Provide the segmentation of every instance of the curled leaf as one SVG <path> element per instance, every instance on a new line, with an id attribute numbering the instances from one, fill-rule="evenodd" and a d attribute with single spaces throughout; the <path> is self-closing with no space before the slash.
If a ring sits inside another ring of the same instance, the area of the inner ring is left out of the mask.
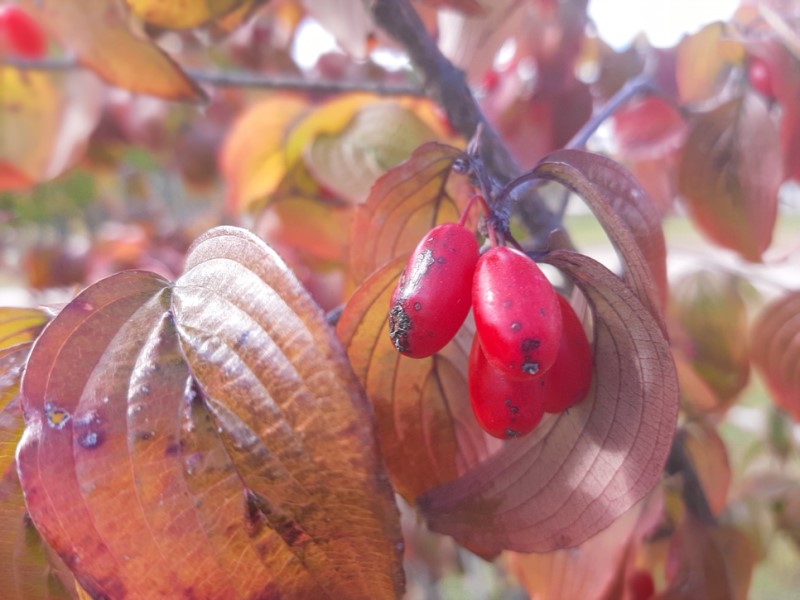
<path id="1" fill-rule="evenodd" d="M 796 421 L 800 421 L 800 291 L 791 291 L 777 298 L 764 307 L 751 329 L 751 339 L 753 363 L 764 378 L 775 403 L 792 415 Z"/>
<path id="2" fill-rule="evenodd" d="M 388 331 L 388 312 L 391 295 L 407 259 L 403 254 L 378 270 L 363 283 L 348 301 L 337 325 L 337 331 L 357 376 L 364 386 L 375 412 L 380 448 L 394 487 L 401 496 L 411 502 L 424 491 L 436 485 L 452 479 L 477 463 L 489 453 L 489 447 L 472 414 L 468 396 L 466 366 L 474 331 L 470 325 L 464 326 L 452 342 L 434 356 L 423 359 L 412 359 L 398 353 L 390 339 Z"/>
<path id="3" fill-rule="evenodd" d="M 451 167 L 462 152 L 456 148 L 432 142 L 419 147 L 408 160 L 389 171 L 376 181 L 365 203 L 357 207 L 351 230 L 350 264 L 351 276 L 356 283 L 360 283 L 376 269 L 396 257 L 410 252 L 430 229 L 442 222 L 457 220 L 464 199 L 453 196 L 447 185 Z"/>
<path id="4" fill-rule="evenodd" d="M 686 207 L 694 223 L 715 243 L 735 251 L 747 260 L 759 262 L 763 253 L 770 245 L 777 215 L 777 194 L 783 178 L 782 160 L 778 132 L 763 101 L 753 95 L 748 95 L 728 101 L 710 112 L 699 115 L 691 127 L 685 143 L 678 171 L 678 185 Z"/>
<path id="5" fill-rule="evenodd" d="M 188 252 L 185 274 L 175 284 L 173 308 L 181 345 L 191 371 L 199 384 L 228 454 L 246 490 L 248 511 L 255 526 L 272 528 L 279 536 L 274 552 L 290 553 L 277 564 L 286 564 L 276 586 L 296 586 L 294 594 L 328 597 L 369 598 L 399 594 L 403 584 L 398 555 L 399 525 L 393 497 L 378 460 L 368 403 L 340 345 L 315 304 L 278 256 L 254 235 L 235 228 L 219 228 L 202 235 Z"/>
<path id="6" fill-rule="evenodd" d="M 513 441 L 457 479 L 427 491 L 417 502 L 431 529 L 453 536 L 457 541 L 489 550 L 510 549 L 525 552 L 546 552 L 577 545 L 599 532 L 646 495 L 660 479 L 675 429 L 678 401 L 678 383 L 667 340 L 646 306 L 631 289 L 598 262 L 573 252 L 557 251 L 549 254 L 546 261 L 564 272 L 581 288 L 593 309 L 595 325 L 593 386 L 583 403 L 545 421 L 527 438 Z"/>
<path id="7" fill-rule="evenodd" d="M 560 183 L 581 196 L 595 214 L 622 258 L 625 270 L 625 279 L 657 320 L 662 323 L 662 308 L 666 300 L 667 287 L 666 268 L 666 247 L 658 209 L 649 199 L 642 187 L 630 173 L 616 162 L 603 156 L 578 150 L 561 150 L 547 155 L 532 171 L 533 175 Z"/>
<path id="8" fill-rule="evenodd" d="M 733 65 L 738 64 L 744 57 L 743 45 L 726 31 L 726 25 L 720 22 L 715 22 L 707 25 L 697 32 L 684 38 L 677 47 L 676 66 L 676 78 L 681 99 L 688 103 L 705 101 L 713 96 L 722 86 Z"/>

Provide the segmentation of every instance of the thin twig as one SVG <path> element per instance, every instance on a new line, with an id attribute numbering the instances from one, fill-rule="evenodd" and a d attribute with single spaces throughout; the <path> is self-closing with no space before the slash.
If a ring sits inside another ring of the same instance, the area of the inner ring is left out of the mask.
<path id="1" fill-rule="evenodd" d="M 327 94 L 353 92 L 368 92 L 384 96 L 426 96 L 425 91 L 420 85 L 412 83 L 388 83 L 376 81 L 314 80 L 301 77 L 254 73 L 242 71 L 209 71 L 185 68 L 184 72 L 196 82 L 217 87 L 229 87 L 271 90 L 285 90 L 319 94 Z M 4 57 L 0 63 L 20 69 L 46 71 L 65 71 L 83 68 L 74 58 L 42 59 L 35 60 Z"/>
<path id="2" fill-rule="evenodd" d="M 673 440 L 665 469 L 671 475 L 678 474 L 682 475 L 682 498 L 687 509 L 702 522 L 710 525 L 716 522 L 695 467 L 686 447 L 686 430 L 679 429 Z"/>

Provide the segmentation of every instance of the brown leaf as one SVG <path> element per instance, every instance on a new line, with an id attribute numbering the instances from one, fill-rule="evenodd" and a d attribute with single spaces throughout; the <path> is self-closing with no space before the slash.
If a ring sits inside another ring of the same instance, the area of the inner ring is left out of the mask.
<path id="1" fill-rule="evenodd" d="M 350 233 L 350 266 L 351 276 L 355 283 L 360 283 L 376 269 L 398 256 L 406 254 L 413 250 L 424 235 L 437 224 L 456 220 L 464 205 L 463 198 L 453 196 L 448 188 L 448 179 L 452 165 L 463 153 L 458 149 L 434 142 L 419 147 L 408 160 L 389 171 L 376 181 L 365 203 L 357 207 Z"/>
<path id="2" fill-rule="evenodd" d="M 421 0 L 422 3 L 439 9 L 445 8 L 461 12 L 461 13 L 472 16 L 479 16 L 485 14 L 485 10 L 477 0 Z"/>
<path id="3" fill-rule="evenodd" d="M 179 3 L 169 2 L 163 2 L 159 0 L 125 0 L 132 12 L 147 22 L 158 27 L 169 29 L 189 29 L 198 27 L 209 21 L 225 15 L 242 4 L 244 0 L 186 0 Z"/>
<path id="4" fill-rule="evenodd" d="M 186 75 L 176 63 L 154 43 L 133 34 L 129 28 L 122 7 L 114 0 L 94 0 L 88 3 L 81 0 L 28 0 L 25 4 L 35 15 L 38 21 L 66 46 L 75 53 L 79 61 L 109 83 L 135 93 L 147 94 L 171 100 L 202 102 L 206 100 L 206 95 L 200 87 Z"/>
<path id="5" fill-rule="evenodd" d="M 747 308 L 741 292 L 739 278 L 729 274 L 710 271 L 698 271 L 685 275 L 672 286 L 670 313 L 678 328 L 673 333 L 673 343 L 682 353 L 701 380 L 707 384 L 719 402 L 705 408 L 716 410 L 728 408 L 749 381 L 750 369 L 750 355 L 747 338 Z M 702 412 L 703 405 L 693 404 L 693 410 Z"/>
<path id="6" fill-rule="evenodd" d="M 800 291 L 796 290 L 788 292 L 772 301 L 762 309 L 751 330 L 751 339 L 753 363 L 763 377 L 776 404 L 791 414 L 796 421 L 800 421 Z"/>
<path id="7" fill-rule="evenodd" d="M 593 386 L 586 400 L 569 411 L 545 420 L 529 437 L 508 442 L 502 449 L 458 479 L 428 491 L 417 503 L 433 530 L 451 535 L 459 542 L 490 550 L 509 549 L 527 552 L 544 552 L 575 546 L 599 532 L 646 495 L 660 479 L 675 429 L 678 400 L 678 384 L 667 341 L 648 309 L 628 286 L 596 261 L 575 253 L 557 250 L 549 254 L 546 261 L 563 271 L 582 289 L 594 311 L 595 325 Z"/>
<path id="8" fill-rule="evenodd" d="M 568 549 L 542 554 L 530 554 L 508 553 L 512 570 L 532 599 L 551 600 L 605 600 L 611 597 L 610 593 L 624 565 L 629 543 L 641 511 L 639 504 L 622 516 L 606 529 L 574 549 Z"/>
<path id="9" fill-rule="evenodd" d="M 367 400 L 339 344 L 320 311 L 277 255 L 254 235 L 235 228 L 218 228 L 199 237 L 188 254 L 185 273 L 174 286 L 173 309 L 183 352 L 203 392 L 226 449 L 247 491 L 247 503 L 255 524 L 261 523 L 275 530 L 296 561 L 288 563 L 275 585 L 292 586 L 318 596 L 359 598 L 388 597 L 402 592 L 402 574 L 397 547 L 400 542 L 399 522 L 392 492 L 379 463 Z"/>
<path id="10" fill-rule="evenodd" d="M 434 356 L 423 359 L 411 359 L 398 353 L 388 334 L 388 312 L 391 295 L 407 259 L 403 254 L 373 273 L 356 291 L 347 303 L 337 325 L 337 331 L 357 376 L 364 386 L 374 409 L 381 451 L 393 484 L 398 493 L 411 503 L 427 489 L 455 478 L 487 456 L 490 448 L 471 411 L 468 395 L 466 366 L 474 331 L 472 325 L 465 325 L 450 344 Z"/>
<path id="11" fill-rule="evenodd" d="M 545 157 L 534 169 L 532 174 L 544 179 L 557 181 L 581 196 L 597 217 L 622 259 L 625 270 L 625 279 L 659 323 L 663 323 L 662 309 L 666 300 L 667 289 L 666 266 L 666 247 L 659 213 L 638 182 L 628 171 L 612 160 L 602 156 L 578 150 L 559 150 Z"/>
<path id="12" fill-rule="evenodd" d="M 777 214 L 777 193 L 782 180 L 782 160 L 778 133 L 763 101 L 752 94 L 728 101 L 710 112 L 700 115 L 691 126 L 679 166 L 678 179 L 679 189 L 691 218 L 709 239 L 720 246 L 734 250 L 748 260 L 759 262 L 764 251 L 770 246 Z"/>

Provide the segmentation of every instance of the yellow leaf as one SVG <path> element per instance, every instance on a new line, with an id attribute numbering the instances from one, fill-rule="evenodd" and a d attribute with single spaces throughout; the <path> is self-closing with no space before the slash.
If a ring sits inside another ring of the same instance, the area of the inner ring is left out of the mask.
<path id="1" fill-rule="evenodd" d="M 125 0 L 132 12 L 148 23 L 160 27 L 170 29 L 188 29 L 200 26 L 209 21 L 225 15 L 243 4 L 243 0 L 183 0 L 179 2 L 165 2 L 161 0 Z"/>

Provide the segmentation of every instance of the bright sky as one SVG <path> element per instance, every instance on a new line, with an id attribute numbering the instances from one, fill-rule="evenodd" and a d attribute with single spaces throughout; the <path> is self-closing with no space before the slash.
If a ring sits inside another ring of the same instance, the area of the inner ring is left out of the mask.
<path id="1" fill-rule="evenodd" d="M 727 20 L 739 6 L 739 0 L 589 0 L 589 14 L 596 24 L 601 38 L 618 50 L 628 45 L 638 33 L 644 31 L 653 45 L 659 47 L 675 46 L 684 33 L 696 31 L 705 24 L 718 20 Z"/>
<path id="2" fill-rule="evenodd" d="M 595 23 L 602 38 L 614 48 L 623 49 L 641 32 L 645 32 L 653 45 L 659 47 L 675 46 L 684 33 L 690 33 L 715 20 L 728 20 L 739 4 L 739 0 L 589 0 L 589 14 Z M 293 51 L 297 62 L 305 69 L 313 66 L 320 54 L 336 48 L 336 43 L 332 35 L 314 21 L 306 21 L 301 26 L 295 39 Z M 389 65 L 398 59 L 391 55 L 376 58 L 383 58 Z"/>

